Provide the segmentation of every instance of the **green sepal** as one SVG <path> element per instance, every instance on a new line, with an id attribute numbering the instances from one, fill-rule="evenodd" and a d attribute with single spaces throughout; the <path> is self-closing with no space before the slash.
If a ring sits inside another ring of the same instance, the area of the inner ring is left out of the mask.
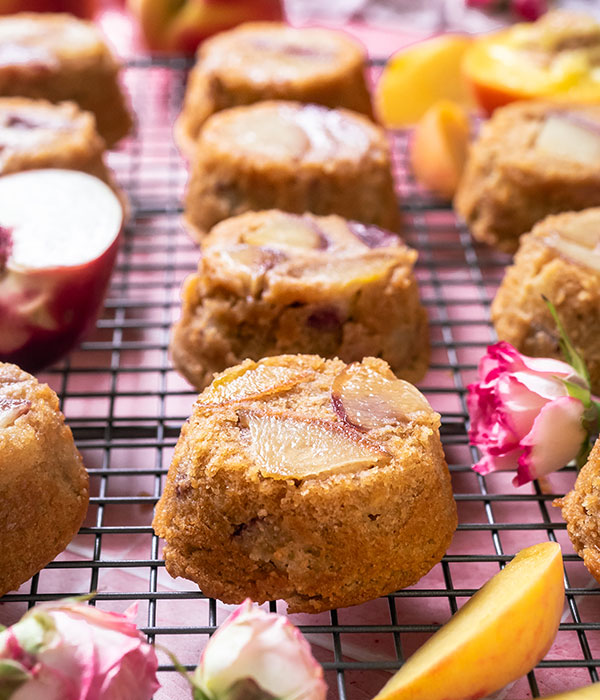
<path id="1" fill-rule="evenodd" d="M 595 406 L 593 401 L 592 401 L 590 389 L 588 387 L 584 387 L 567 379 L 561 378 L 561 380 L 567 389 L 568 395 L 581 401 L 587 411 L 591 410 L 597 413 L 599 407 Z"/>
<path id="2" fill-rule="evenodd" d="M 236 680 L 233 684 L 218 700 L 278 700 L 275 696 L 261 688 L 253 678 L 245 678 Z"/>
<path id="3" fill-rule="evenodd" d="M 193 700 L 210 700 L 210 698 L 199 688 L 197 686 L 193 686 Z"/>
<path id="4" fill-rule="evenodd" d="M 577 469 L 580 470 L 586 463 L 592 448 L 591 435 L 597 435 L 600 421 L 600 404 L 593 400 L 589 388 L 584 388 L 568 380 L 561 379 L 566 388 L 569 396 L 580 400 L 584 407 L 584 411 L 581 420 L 582 426 L 586 432 L 586 437 L 582 442 L 578 453 L 575 459 Z"/>
<path id="5" fill-rule="evenodd" d="M 590 453 L 592 449 L 592 443 L 588 435 L 582 443 L 579 451 L 575 459 L 576 466 L 578 471 L 585 465 L 588 459 Z"/>
<path id="6" fill-rule="evenodd" d="M 584 377 L 588 385 L 590 384 L 590 378 L 588 370 L 584 360 L 579 354 L 571 342 L 561 322 L 555 307 L 551 301 L 544 295 L 541 295 L 554 320 L 559 334 L 559 345 L 565 361 L 573 367 L 577 373 Z"/>
<path id="7" fill-rule="evenodd" d="M 9 700 L 13 693 L 17 690 L 30 679 L 31 675 L 19 662 L 11 659 L 0 659 L 0 700 Z"/>

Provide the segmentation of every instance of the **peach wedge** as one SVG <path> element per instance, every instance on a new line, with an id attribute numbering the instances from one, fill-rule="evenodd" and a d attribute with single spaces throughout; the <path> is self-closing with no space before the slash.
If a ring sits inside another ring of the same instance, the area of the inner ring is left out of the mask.
<path id="1" fill-rule="evenodd" d="M 550 542 L 545 542 L 521 550 L 508 565 L 491 579 L 432 637 L 412 656 L 378 694 L 374 700 L 472 700 L 488 696 L 531 670 L 544 656 L 550 648 L 557 632 L 564 604 L 563 566 L 560 545 Z"/>
<path id="2" fill-rule="evenodd" d="M 445 99 L 433 105 L 425 114 L 415 128 L 410 146 L 410 161 L 415 177 L 420 184 L 447 199 L 451 199 L 456 191 L 467 157 L 470 126 L 466 111 L 458 105 Z"/>
<path id="3" fill-rule="evenodd" d="M 385 126 L 393 128 L 404 127 L 415 124 L 434 103 L 441 99 L 447 99 L 462 105 L 469 106 L 474 104 L 466 83 L 462 78 L 461 67 L 463 55 L 471 43 L 471 39 L 465 35 L 445 34 L 415 44 L 393 55 L 384 68 L 375 89 L 375 104 L 378 117 Z"/>

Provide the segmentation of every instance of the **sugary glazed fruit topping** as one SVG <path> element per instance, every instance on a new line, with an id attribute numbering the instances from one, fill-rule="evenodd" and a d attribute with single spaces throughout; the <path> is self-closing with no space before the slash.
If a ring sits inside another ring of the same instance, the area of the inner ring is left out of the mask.
<path id="1" fill-rule="evenodd" d="M 26 399 L 17 399 L 5 397 L 0 397 L 0 429 L 8 428 L 13 425 L 17 418 L 27 413 L 31 408 L 31 402 Z"/>
<path id="2" fill-rule="evenodd" d="M 337 414 L 346 422 L 360 429 L 367 430 L 406 423 L 432 413 L 431 407 L 423 395 L 410 383 L 400 379 L 385 377 L 374 370 L 360 363 L 352 363 L 336 376 L 333 382 L 331 395 L 333 406 Z"/>
<path id="3" fill-rule="evenodd" d="M 364 469 L 387 464 L 392 456 L 376 443 L 366 438 L 349 426 L 336 422 L 314 418 L 303 418 L 282 414 L 240 410 L 238 414 L 240 429 L 248 431 L 250 446 L 262 476 L 277 479 L 302 479 L 310 477 L 323 477 L 335 474 L 356 472 Z"/>

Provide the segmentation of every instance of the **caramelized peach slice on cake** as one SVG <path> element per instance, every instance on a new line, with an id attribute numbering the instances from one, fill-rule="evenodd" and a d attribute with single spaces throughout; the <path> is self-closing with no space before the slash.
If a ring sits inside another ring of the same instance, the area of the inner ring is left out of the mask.
<path id="1" fill-rule="evenodd" d="M 346 291 L 355 287 L 359 288 L 385 278 L 394 266 L 396 261 L 389 254 L 375 253 L 356 257 L 335 258 L 327 261 L 319 260 L 302 261 L 291 263 L 287 269 L 287 274 L 294 277 L 316 282 L 324 279 L 331 288 Z"/>
<path id="2" fill-rule="evenodd" d="M 362 430 L 369 430 L 390 425 L 396 425 L 416 420 L 425 415 L 431 415 L 432 409 L 425 397 L 410 383 L 400 379 L 384 376 L 361 363 L 351 363 L 333 381 L 331 396 L 335 411 L 344 421 Z"/>
<path id="3" fill-rule="evenodd" d="M 261 225 L 243 234 L 243 242 L 251 245 L 279 249 L 290 249 L 295 250 L 299 249 L 310 250 L 323 249 L 327 247 L 327 241 L 323 234 L 313 221 L 306 217 L 282 213 L 282 214 L 265 220 Z"/>
<path id="4" fill-rule="evenodd" d="M 579 113 L 566 111 L 548 115 L 536 139 L 536 147 L 551 155 L 585 165 L 595 166 L 600 160 L 600 124 Z"/>
<path id="5" fill-rule="evenodd" d="M 236 146 L 256 154 L 260 154 L 268 158 L 279 160 L 298 159 L 302 158 L 311 146 L 310 140 L 304 129 L 291 118 L 289 108 L 285 105 L 280 107 L 282 119 L 274 119 L 271 113 L 267 111 L 251 111 L 245 114 L 243 119 L 234 119 L 229 123 L 227 131 L 232 131 L 230 138 Z"/>
<path id="6" fill-rule="evenodd" d="M 199 396 L 197 404 L 206 405 L 216 405 L 240 401 L 247 401 L 260 399 L 287 391 L 293 387 L 311 376 L 309 371 L 301 371 L 293 367 L 280 366 L 276 364 L 258 363 L 248 360 L 244 364 L 226 372 L 214 380 L 210 387 Z"/>
<path id="7" fill-rule="evenodd" d="M 347 221 L 349 231 L 362 243 L 371 249 L 376 248 L 395 246 L 399 244 L 401 239 L 395 234 L 386 230 L 373 225 L 368 225 L 355 221 Z"/>
<path id="8" fill-rule="evenodd" d="M 583 265 L 600 273 L 600 211 L 596 209 L 591 209 L 578 215 L 574 220 L 567 222 L 559 228 L 553 231 L 543 239 L 545 243 L 572 261 Z"/>
<path id="9" fill-rule="evenodd" d="M 0 429 L 9 427 L 14 423 L 17 418 L 26 413 L 31 409 L 31 401 L 24 399 L 19 399 L 4 397 L 0 397 Z"/>
<path id="10" fill-rule="evenodd" d="M 250 445 L 262 476 L 277 479 L 299 479 L 360 471 L 364 469 L 387 464 L 392 456 L 376 443 L 364 437 L 350 426 L 322 419 L 297 417 L 286 414 L 239 410 L 238 414 L 240 428 L 248 431 Z"/>

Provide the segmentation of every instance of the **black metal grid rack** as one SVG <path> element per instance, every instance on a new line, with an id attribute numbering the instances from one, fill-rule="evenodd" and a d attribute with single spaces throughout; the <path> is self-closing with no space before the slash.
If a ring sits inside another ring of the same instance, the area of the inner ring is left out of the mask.
<path id="1" fill-rule="evenodd" d="M 94 333 L 67 361 L 42 375 L 60 395 L 64 411 L 91 475 L 92 497 L 86 524 L 67 551 L 26 584 L 0 601 L 0 623 L 10 624 L 35 602 L 97 590 L 96 606 L 121 611 L 133 601 L 139 602 L 138 622 L 150 638 L 176 652 L 183 663 L 192 668 L 207 637 L 227 614 L 227 607 L 206 598 L 189 582 L 170 579 L 163 567 L 159 542 L 150 529 L 152 514 L 182 422 L 188 417 L 195 394 L 170 368 L 167 349 L 170 324 L 178 315 L 180 283 L 197 265 L 197 249 L 179 225 L 185 167 L 171 140 L 171 125 L 180 108 L 187 65 L 183 60 L 132 60 L 125 75 L 139 120 L 137 134 L 109 159 L 132 202 L 133 214 L 112 280 L 106 307 Z M 573 485 L 574 471 L 566 470 L 541 483 L 514 489 L 509 474 L 476 475 L 469 467 L 477 457 L 466 438 L 465 386 L 475 377 L 476 363 L 493 336 L 488 308 L 509 258 L 475 244 L 447 206 L 424 193 L 410 176 L 406 160 L 407 134 L 392 134 L 400 199 L 405 217 L 407 243 L 420 251 L 417 273 L 422 297 L 430 315 L 433 350 L 431 369 L 421 386 L 435 408 L 442 413 L 442 437 L 451 472 L 459 511 L 459 527 L 450 550 L 441 563 L 415 586 L 358 607 L 315 616 L 293 615 L 325 668 L 331 699 L 361 700 L 372 697 L 396 667 L 519 549 L 535 542 L 553 538 L 563 544 L 568 605 L 554 648 L 532 673 L 500 696 L 508 699 L 544 695 L 551 689 L 571 689 L 597 680 L 600 663 L 600 591 L 572 550 L 559 511 L 550 504 Z M 190 696 L 165 655 L 161 654 L 161 689 L 155 697 L 172 700 Z"/>

